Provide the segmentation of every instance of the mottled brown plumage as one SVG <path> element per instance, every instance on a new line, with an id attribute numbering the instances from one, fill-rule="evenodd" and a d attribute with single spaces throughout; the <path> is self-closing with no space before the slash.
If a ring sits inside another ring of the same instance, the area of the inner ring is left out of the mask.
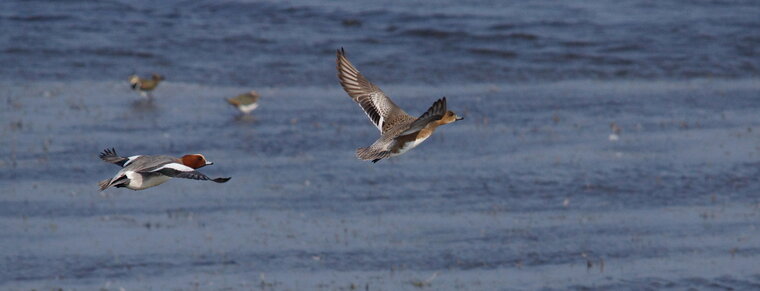
<path id="1" fill-rule="evenodd" d="M 152 97 L 150 92 L 156 88 L 160 82 L 164 80 L 164 76 L 154 73 L 150 79 L 143 79 L 136 75 L 130 76 L 129 81 L 132 89 L 140 92 L 142 96 L 148 97 Z"/>
<path id="2" fill-rule="evenodd" d="M 232 98 L 227 98 L 226 101 L 240 110 L 243 114 L 248 114 L 254 110 L 258 107 L 258 103 L 260 96 L 256 91 L 249 91 L 251 92 L 244 93 Z"/>
<path id="3" fill-rule="evenodd" d="M 376 162 L 381 159 L 402 154 L 418 145 L 430 136 L 438 126 L 463 119 L 447 109 L 445 96 L 438 100 L 422 115 L 418 118 L 411 116 L 399 107 L 379 88 L 366 79 L 347 58 L 343 49 L 339 49 L 337 53 L 336 66 L 338 78 L 343 88 L 353 100 L 359 104 L 371 121 L 381 131 L 381 137 L 369 147 L 357 149 L 356 155 L 360 159 Z"/>

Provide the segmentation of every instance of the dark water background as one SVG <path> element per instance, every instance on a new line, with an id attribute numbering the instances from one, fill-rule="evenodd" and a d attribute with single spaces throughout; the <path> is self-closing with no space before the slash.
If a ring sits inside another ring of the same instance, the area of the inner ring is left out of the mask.
<path id="1" fill-rule="evenodd" d="M 337 47 L 345 47 L 353 55 L 362 55 L 356 61 L 361 68 L 371 69 L 377 81 L 408 83 L 538 81 L 565 79 L 687 79 L 697 77 L 757 77 L 760 73 L 760 5 L 755 1 L 542 1 L 354 1 L 321 3 L 315 1 L 3 1 L 0 5 L 0 77 L 18 80 L 105 80 L 122 79 L 130 73 L 162 72 L 175 81 L 256 86 L 279 85 L 333 85 L 332 58 Z"/>
<path id="2" fill-rule="evenodd" d="M 367 3 L 159 1 L 1 1 L 0 6 L 0 180 L 0 290 L 390 290 L 653 289 L 748 290 L 760 288 L 760 57 L 760 4 L 753 1 L 587 1 L 451 2 L 375 1 Z M 443 127 L 423 145 L 402 156 L 375 164 L 355 160 L 353 152 L 377 139 L 377 132 L 340 88 L 335 76 L 334 50 L 344 46 L 357 67 L 412 115 L 419 114 L 443 94 L 464 121 Z M 215 165 L 201 169 L 210 176 L 233 176 L 226 185 L 177 179 L 141 192 L 118 189 L 98 192 L 96 183 L 119 170 L 97 159 L 97 152 L 112 146 L 122 155 L 204 153 Z M 168 79 L 155 90 L 156 101 L 148 104 L 128 88 L 125 77 L 132 73 L 163 73 Z M 222 99 L 253 89 L 260 91 L 263 103 L 252 118 L 242 118 Z M 623 127 L 619 142 L 608 141 L 611 121 Z"/>

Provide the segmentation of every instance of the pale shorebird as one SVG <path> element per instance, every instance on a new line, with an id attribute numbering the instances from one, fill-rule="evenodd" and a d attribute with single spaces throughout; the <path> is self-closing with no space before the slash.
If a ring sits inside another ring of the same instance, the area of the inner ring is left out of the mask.
<path id="1" fill-rule="evenodd" d="M 128 78 L 132 89 L 138 91 L 143 97 L 150 98 L 152 97 L 151 91 L 157 87 L 160 82 L 164 80 L 164 76 L 154 73 L 150 79 L 143 79 L 136 75 L 132 75 Z"/>
<path id="2" fill-rule="evenodd" d="M 172 178 L 180 178 L 200 180 L 209 180 L 218 183 L 226 183 L 231 177 L 213 179 L 195 170 L 214 163 L 207 161 L 203 155 L 199 154 L 192 154 L 177 158 L 163 155 L 159 156 L 138 155 L 127 157 L 122 157 L 117 155 L 115 149 L 105 149 L 99 156 L 104 161 L 115 164 L 123 168 L 112 178 L 99 182 L 100 192 L 110 187 L 115 187 L 119 188 L 124 187 L 134 190 L 141 190 L 159 185 L 167 181 Z"/>
<path id="3" fill-rule="evenodd" d="M 255 91 L 249 91 L 251 92 L 244 93 L 232 98 L 227 98 L 226 101 L 232 105 L 245 114 L 249 114 L 259 106 L 259 102 L 260 95 Z"/>
<path id="4" fill-rule="evenodd" d="M 338 77 L 343 88 L 353 100 L 359 104 L 371 121 L 381 131 L 381 137 L 370 146 L 357 149 L 356 156 L 362 160 L 371 160 L 375 163 L 381 159 L 400 155 L 417 146 L 431 136 L 438 126 L 464 119 L 447 109 L 445 97 L 435 101 L 431 107 L 418 118 L 411 116 L 398 106 L 379 88 L 366 79 L 353 65 L 346 57 L 342 47 L 337 53 L 337 65 Z"/>
<path id="5" fill-rule="evenodd" d="M 618 141 L 620 137 L 621 129 L 615 122 L 612 122 L 610 125 L 611 133 L 608 138 L 611 141 Z"/>

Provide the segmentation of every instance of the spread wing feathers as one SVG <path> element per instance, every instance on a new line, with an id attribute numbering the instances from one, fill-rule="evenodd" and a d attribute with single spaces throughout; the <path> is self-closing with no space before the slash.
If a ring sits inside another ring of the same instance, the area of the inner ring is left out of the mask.
<path id="1" fill-rule="evenodd" d="M 429 123 L 440 119 L 446 114 L 447 110 L 446 97 L 444 97 L 434 102 L 429 109 L 413 122 L 411 123 L 409 128 L 404 131 L 401 135 L 404 135 L 416 132 L 424 128 Z"/>
<path id="2" fill-rule="evenodd" d="M 360 105 L 370 119 L 382 133 L 393 127 L 401 122 L 415 120 L 400 108 L 379 88 L 366 79 L 354 66 L 346 57 L 342 47 L 337 53 L 336 66 L 340 83 L 349 96 Z"/>
<path id="3" fill-rule="evenodd" d="M 371 160 L 375 163 L 381 159 L 390 157 L 391 152 L 387 150 L 383 150 L 379 148 L 371 147 L 367 147 L 363 148 L 358 148 L 356 151 L 356 155 L 358 159 L 365 160 Z"/>
<path id="4" fill-rule="evenodd" d="M 115 150 L 115 148 L 110 148 L 112 149 L 105 149 L 99 156 L 101 159 L 107 162 L 115 164 L 121 167 L 124 167 L 125 163 L 129 161 L 129 159 L 118 155 Z"/>
<path id="5" fill-rule="evenodd" d="M 223 178 L 218 178 L 212 179 L 204 174 L 194 170 L 190 171 L 183 171 L 170 167 L 166 167 L 155 171 L 167 176 L 175 178 L 179 178 L 199 180 L 209 180 L 218 183 L 224 183 L 231 179 L 231 177 Z"/>

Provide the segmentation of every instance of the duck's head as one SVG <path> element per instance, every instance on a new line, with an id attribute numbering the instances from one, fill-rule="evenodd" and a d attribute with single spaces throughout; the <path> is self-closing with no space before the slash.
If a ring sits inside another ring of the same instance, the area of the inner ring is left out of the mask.
<path id="1" fill-rule="evenodd" d="M 443 116 L 440 120 L 441 123 L 444 124 L 452 123 L 456 121 L 463 120 L 464 118 L 459 116 L 452 111 L 448 110 Z"/>
<path id="2" fill-rule="evenodd" d="M 211 162 L 207 161 L 205 157 L 201 154 L 190 154 L 182 157 L 181 160 L 183 164 L 189 167 L 196 169 L 203 167 L 207 165 L 213 165 L 213 162 Z"/>

